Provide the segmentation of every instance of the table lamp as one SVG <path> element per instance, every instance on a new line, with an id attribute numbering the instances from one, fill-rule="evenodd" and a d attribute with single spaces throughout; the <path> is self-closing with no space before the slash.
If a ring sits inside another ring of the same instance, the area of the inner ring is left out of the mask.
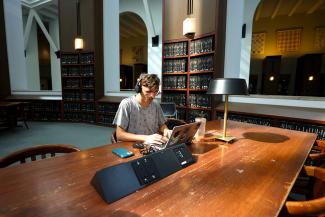
<path id="1" fill-rule="evenodd" d="M 224 118 L 223 135 L 218 136 L 217 139 L 222 140 L 228 142 L 236 138 L 228 135 L 226 134 L 227 126 L 228 102 L 228 95 L 248 95 L 247 86 L 245 79 L 235 78 L 219 78 L 217 79 L 211 80 L 209 86 L 207 93 L 207 94 L 220 95 L 225 95 L 225 99 Z"/>

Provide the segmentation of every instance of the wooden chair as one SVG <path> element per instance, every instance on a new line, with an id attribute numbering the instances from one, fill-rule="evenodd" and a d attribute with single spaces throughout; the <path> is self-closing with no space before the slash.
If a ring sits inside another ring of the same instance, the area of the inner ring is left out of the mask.
<path id="1" fill-rule="evenodd" d="M 311 154 L 309 156 L 312 161 L 318 166 L 320 166 L 324 163 L 325 159 L 325 140 L 316 140 L 316 141 L 312 149 L 313 149 Z"/>
<path id="2" fill-rule="evenodd" d="M 325 169 L 323 168 L 311 166 L 304 166 L 303 171 L 304 172 L 309 176 L 317 178 L 320 181 L 315 183 L 313 191 L 314 198 L 310 200 L 302 201 L 287 201 L 283 210 L 282 211 L 282 216 L 293 216 L 291 215 L 298 216 L 315 215 L 324 216 L 325 212 L 325 195 L 324 197 L 325 189 Z"/>
<path id="3" fill-rule="evenodd" d="M 80 151 L 79 149 L 71 145 L 61 144 L 55 144 L 51 145 L 42 145 L 28 148 L 17 151 L 2 158 L 0 158 L 0 168 L 6 167 L 17 162 L 20 162 L 21 164 L 26 163 L 26 159 L 31 158 L 31 161 L 35 161 L 37 156 L 40 156 L 42 160 L 43 159 L 47 158 L 47 154 L 50 154 L 50 157 L 54 157 L 57 153 L 68 153 Z"/>

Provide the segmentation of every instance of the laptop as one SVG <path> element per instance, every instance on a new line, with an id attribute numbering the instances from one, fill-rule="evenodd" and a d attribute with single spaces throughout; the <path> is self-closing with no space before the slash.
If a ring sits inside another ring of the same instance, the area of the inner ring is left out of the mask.
<path id="1" fill-rule="evenodd" d="M 168 141 L 164 144 L 159 145 L 157 144 L 151 144 L 150 146 L 154 147 L 156 149 L 160 150 L 176 145 L 186 143 L 184 144 L 188 144 L 191 143 L 197 131 L 200 126 L 200 122 L 193 122 L 195 123 L 183 124 L 185 125 L 176 126 L 174 127 Z"/>

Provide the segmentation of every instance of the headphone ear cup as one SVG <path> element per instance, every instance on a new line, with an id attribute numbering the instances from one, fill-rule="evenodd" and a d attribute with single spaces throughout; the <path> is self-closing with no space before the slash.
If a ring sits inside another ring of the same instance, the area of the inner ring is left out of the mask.
<path id="1" fill-rule="evenodd" d="M 135 91 L 136 93 L 140 93 L 141 91 L 141 86 L 140 81 L 137 81 L 137 82 L 135 86 Z"/>

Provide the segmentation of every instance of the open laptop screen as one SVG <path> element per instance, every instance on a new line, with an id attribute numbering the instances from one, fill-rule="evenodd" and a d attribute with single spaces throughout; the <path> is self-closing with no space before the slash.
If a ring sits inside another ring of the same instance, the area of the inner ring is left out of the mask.
<path id="1" fill-rule="evenodd" d="M 172 131 L 171 135 L 169 139 L 165 144 L 161 145 L 153 145 L 159 150 L 176 145 L 185 143 L 186 144 L 190 144 L 193 139 L 197 131 L 200 126 L 200 122 L 193 122 L 195 123 L 191 123 L 178 126 L 175 126 Z"/>

